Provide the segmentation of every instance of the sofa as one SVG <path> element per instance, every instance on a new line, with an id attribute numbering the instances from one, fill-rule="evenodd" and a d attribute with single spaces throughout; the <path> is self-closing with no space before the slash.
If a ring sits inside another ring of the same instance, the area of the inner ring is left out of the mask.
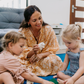
<path id="1" fill-rule="evenodd" d="M 24 18 L 23 12 L 24 13 L 24 9 L 16 9 L 16 8 L 6 8 L 6 7 L 0 7 L 0 40 L 4 36 L 4 34 L 6 34 L 8 31 L 11 31 L 11 30 L 18 31 L 19 27 Z M 0 53 L 2 51 L 2 48 L 1 48 L 1 43 L 0 43 Z M 0 42 L 2 42 L 0 41 Z"/>

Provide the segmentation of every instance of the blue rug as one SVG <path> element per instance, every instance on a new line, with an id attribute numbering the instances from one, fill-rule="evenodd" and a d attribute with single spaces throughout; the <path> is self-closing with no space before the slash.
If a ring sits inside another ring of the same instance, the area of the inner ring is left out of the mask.
<path id="1" fill-rule="evenodd" d="M 50 75 L 45 77 L 43 76 L 38 76 L 43 79 L 48 80 L 52 79 L 54 75 Z M 63 54 L 55 54 L 58 56 L 62 59 L 62 63 L 63 62 L 65 57 L 65 53 L 61 53 Z M 70 63 L 68 67 L 67 69 L 69 69 L 70 65 Z M 26 80 L 25 79 L 24 84 L 26 84 Z M 33 83 L 36 84 L 40 84 L 38 83 Z"/>

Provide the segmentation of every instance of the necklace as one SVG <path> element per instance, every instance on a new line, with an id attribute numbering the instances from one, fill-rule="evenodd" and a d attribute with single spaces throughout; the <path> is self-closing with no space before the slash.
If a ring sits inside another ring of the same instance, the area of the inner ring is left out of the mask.
<path id="1" fill-rule="evenodd" d="M 32 33 L 34 37 L 37 42 L 37 44 L 38 44 L 40 33 L 40 29 L 37 33 L 30 28 L 30 30 Z"/>
<path id="2" fill-rule="evenodd" d="M 38 44 L 40 33 L 40 31 L 38 35 L 39 36 L 35 36 L 33 35 L 35 39 L 37 41 L 37 45 Z"/>

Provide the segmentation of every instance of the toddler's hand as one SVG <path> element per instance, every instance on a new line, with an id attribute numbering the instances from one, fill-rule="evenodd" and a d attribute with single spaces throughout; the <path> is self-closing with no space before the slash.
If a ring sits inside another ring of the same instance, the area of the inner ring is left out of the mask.
<path id="1" fill-rule="evenodd" d="M 54 83 L 46 80 L 45 81 L 44 80 L 42 84 L 54 84 Z"/>
<path id="2" fill-rule="evenodd" d="M 53 77 L 53 78 L 57 78 L 57 75 L 56 75 L 54 76 Z"/>
<path id="3" fill-rule="evenodd" d="M 74 82 L 72 78 L 70 78 L 64 81 L 67 82 L 64 84 L 74 84 Z"/>

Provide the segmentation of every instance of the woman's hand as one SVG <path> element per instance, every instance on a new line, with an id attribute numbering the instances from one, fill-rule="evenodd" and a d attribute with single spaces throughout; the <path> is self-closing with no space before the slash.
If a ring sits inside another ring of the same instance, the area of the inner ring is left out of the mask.
<path id="1" fill-rule="evenodd" d="M 33 62 L 37 61 L 36 55 L 34 54 L 29 60 L 30 63 L 35 63 Z"/>
<path id="2" fill-rule="evenodd" d="M 34 54 L 29 60 L 30 63 L 33 63 L 41 59 L 42 59 L 42 55 L 40 54 L 35 54 L 37 55 Z"/>
<path id="3" fill-rule="evenodd" d="M 37 44 L 33 46 L 33 50 L 35 54 L 36 54 L 39 49 L 40 49 L 38 45 L 39 44 Z"/>
<path id="4" fill-rule="evenodd" d="M 38 44 L 34 45 L 31 51 L 27 54 L 27 58 L 31 58 L 32 59 L 31 57 L 35 54 L 36 55 L 38 50 L 41 49 L 37 46 L 39 45 Z"/>
<path id="5" fill-rule="evenodd" d="M 38 60 L 42 59 L 42 54 L 38 54 L 36 55 L 37 59 Z"/>

